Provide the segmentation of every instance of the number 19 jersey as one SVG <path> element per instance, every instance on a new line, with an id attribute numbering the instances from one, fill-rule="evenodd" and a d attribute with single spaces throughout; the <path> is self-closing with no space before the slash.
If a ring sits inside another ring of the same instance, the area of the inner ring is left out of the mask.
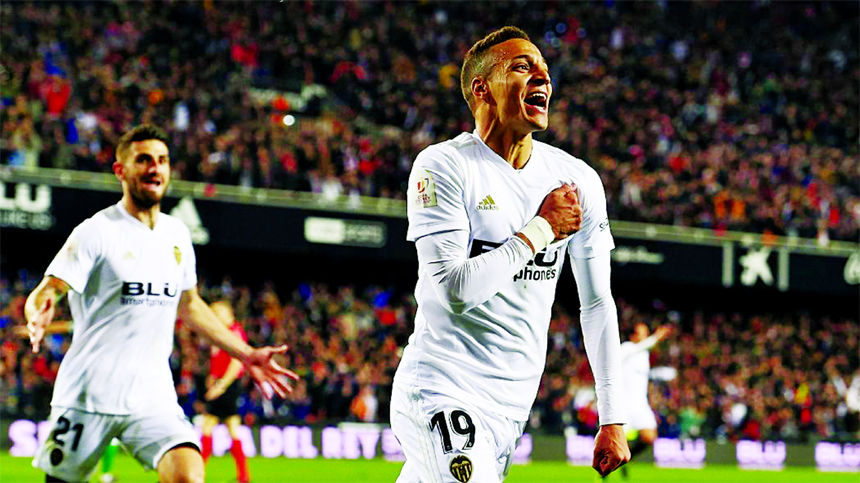
<path id="1" fill-rule="evenodd" d="M 565 239 L 551 243 L 508 281 L 498 293 L 485 302 L 461 314 L 451 312 L 441 303 L 433 288 L 430 275 L 420 268 L 415 294 L 418 305 L 414 330 L 405 349 L 396 377 L 403 383 L 436 390 L 450 396 L 462 398 L 515 420 L 527 421 L 545 365 L 548 329 L 557 283 L 567 254 L 579 258 L 590 258 L 614 248 L 606 211 L 605 195 L 599 175 L 584 162 L 544 143 L 534 141 L 531 157 L 522 169 L 517 170 L 494 152 L 474 133 L 464 133 L 453 139 L 429 147 L 420 153 L 412 168 L 407 196 L 409 225 L 407 237 L 411 242 L 425 236 L 452 230 L 469 231 L 468 257 L 477 256 L 506 242 L 536 215 L 546 195 L 565 183 L 575 183 L 584 215 L 580 231 Z M 562 294 L 564 298 L 577 297 L 573 294 Z"/>

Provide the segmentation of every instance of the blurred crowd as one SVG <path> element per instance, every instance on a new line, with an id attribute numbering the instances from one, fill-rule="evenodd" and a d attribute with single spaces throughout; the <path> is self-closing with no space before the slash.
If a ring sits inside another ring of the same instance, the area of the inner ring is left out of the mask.
<path id="1" fill-rule="evenodd" d="M 651 404 L 657 416 L 661 436 L 794 441 L 860 438 L 860 328 L 856 319 L 789 315 L 759 315 L 729 311 L 681 313 L 661 305 L 639 306 L 618 299 L 619 321 L 623 340 L 637 322 L 675 325 L 677 334 L 652 349 Z M 281 363 L 302 376 L 287 399 L 266 400 L 246 375 L 241 381 L 245 390 L 239 405 L 244 424 L 309 424 L 345 421 L 388 422 L 392 377 L 411 329 L 416 306 L 411 294 L 384 287 L 329 286 L 319 282 L 301 283 L 294 287 L 276 287 L 271 281 L 256 289 L 226 279 L 199 282 L 203 297 L 230 300 L 253 345 L 286 343 L 291 347 Z M 13 328 L 23 326 L 22 309 L 26 294 L 39 280 L 22 272 L 16 280 L 0 280 L 2 348 L 0 362 L 0 409 L 4 417 L 38 419 L 47 417 L 53 381 L 69 342 L 69 333 L 50 335 L 39 354 L 30 353 L 25 335 L 13 335 Z M 527 430 L 560 433 L 572 426 L 581 434 L 593 434 L 598 427 L 593 381 L 582 344 L 576 308 L 556 305 L 550 327 L 547 365 Z M 190 418 L 201 410 L 209 357 L 208 345 L 179 322 L 171 363 L 180 403 Z M 66 304 L 60 304 L 57 319 L 68 319 Z"/>
<path id="2" fill-rule="evenodd" d="M 270 281 L 254 293 L 247 285 L 234 286 L 228 277 L 213 286 L 200 282 L 202 297 L 209 299 L 230 299 L 238 320 L 243 321 L 251 346 L 288 344 L 289 350 L 278 362 L 302 376 L 287 399 L 267 400 L 246 376 L 244 383 L 247 389 L 240 408 L 246 424 L 276 420 L 309 423 L 320 421 L 388 421 L 391 387 L 401 348 L 411 332 L 414 307 L 411 296 L 373 285 L 361 291 L 352 286 L 330 287 L 324 283 L 300 283 L 291 293 L 280 293 Z M 183 326 L 180 319 L 172 362 L 180 401 L 189 415 L 200 413 L 208 367 L 208 343 Z"/>
<path id="3" fill-rule="evenodd" d="M 459 66 L 468 47 L 492 29 L 511 24 L 526 29 L 547 58 L 555 88 L 549 130 L 536 136 L 590 162 L 603 176 L 611 215 L 616 219 L 781 235 L 853 240 L 860 238 L 860 191 L 858 175 L 860 17 L 857 2 L 615 2 L 359 2 L 73 2 L 5 3 L 0 6 L 0 99 L 0 164 L 109 171 L 117 136 L 134 124 L 153 121 L 169 131 L 175 178 L 221 184 L 403 199 L 412 159 L 425 146 L 473 129 L 472 119 L 459 90 Z"/>
<path id="4" fill-rule="evenodd" d="M 636 306 L 618 298 L 619 322 L 622 340 L 632 333 L 635 323 L 644 322 L 653 329 L 665 324 L 676 327 L 676 334 L 651 349 L 651 383 L 648 398 L 658 420 L 658 434 L 667 437 L 701 437 L 735 441 L 739 439 L 798 441 L 822 438 L 857 440 L 860 436 L 860 326 L 855 318 L 814 317 L 808 314 L 756 314 L 742 311 L 680 313 L 657 301 L 653 307 Z M 551 324 L 547 367 L 532 415 L 531 426 L 542 426 L 548 432 L 561 432 L 572 425 L 580 432 L 594 434 L 598 428 L 592 377 L 581 341 L 577 318 L 557 308 Z"/>

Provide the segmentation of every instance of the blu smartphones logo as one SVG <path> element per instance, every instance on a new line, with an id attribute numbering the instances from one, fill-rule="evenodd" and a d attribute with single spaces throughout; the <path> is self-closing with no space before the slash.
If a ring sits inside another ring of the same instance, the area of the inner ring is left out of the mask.
<path id="1" fill-rule="evenodd" d="M 46 185 L 37 185 L 33 186 L 23 183 L 14 184 L 14 194 L 9 193 L 11 185 L 0 182 L 0 227 L 38 230 L 43 231 L 54 227 L 55 219 L 51 213 L 52 199 L 51 187 Z"/>

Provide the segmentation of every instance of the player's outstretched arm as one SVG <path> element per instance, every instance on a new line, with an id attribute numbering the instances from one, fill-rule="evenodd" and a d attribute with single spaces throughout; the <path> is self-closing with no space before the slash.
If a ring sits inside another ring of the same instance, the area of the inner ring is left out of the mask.
<path id="1" fill-rule="evenodd" d="M 33 353 L 39 352 L 40 344 L 48 327 L 53 319 L 57 302 L 67 293 L 70 287 L 66 282 L 56 277 L 50 275 L 43 278 L 39 284 L 30 294 L 25 303 L 24 312 L 27 323 L 27 329 Z"/>
<path id="2" fill-rule="evenodd" d="M 661 326 L 656 329 L 654 334 L 658 342 L 663 340 L 672 334 L 674 330 L 672 326 L 667 324 Z"/>
<path id="3" fill-rule="evenodd" d="M 251 376 L 267 396 L 271 395 L 265 387 L 269 386 L 282 398 L 292 391 L 287 379 L 298 380 L 298 375 L 291 371 L 283 368 L 274 361 L 273 356 L 287 351 L 287 346 L 254 348 L 250 346 L 228 329 L 199 295 L 196 288 L 192 288 L 183 292 L 180 304 L 180 317 L 196 332 L 202 335 L 235 358 L 239 359 L 247 368 Z"/>
<path id="4" fill-rule="evenodd" d="M 663 325 L 654 331 L 654 333 L 639 342 L 625 344 L 622 348 L 622 357 L 625 358 L 637 352 L 648 351 L 658 343 L 668 337 L 672 333 L 673 329 L 671 325 Z"/>
<path id="5" fill-rule="evenodd" d="M 601 426 L 595 440 L 595 446 L 593 462 L 593 467 L 600 475 L 604 477 L 630 460 L 631 456 L 623 426 L 619 424 L 609 424 Z"/>

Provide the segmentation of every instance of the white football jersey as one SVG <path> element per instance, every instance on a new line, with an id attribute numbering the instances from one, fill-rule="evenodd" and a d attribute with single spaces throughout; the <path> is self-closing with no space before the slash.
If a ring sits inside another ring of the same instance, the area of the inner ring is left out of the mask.
<path id="1" fill-rule="evenodd" d="M 650 369 L 650 354 L 649 349 L 656 344 L 656 338 L 651 336 L 637 343 L 630 341 L 626 341 L 621 344 L 622 364 L 622 369 L 625 392 L 625 399 L 630 403 L 647 404 L 648 398 L 649 379 Z"/>
<path id="2" fill-rule="evenodd" d="M 548 328 L 558 279 L 565 262 L 565 253 L 578 258 L 588 258 L 615 248 L 610 232 L 602 183 L 597 173 L 583 161 L 547 144 L 535 141 L 530 159 L 524 168 L 516 170 L 484 143 L 476 133 L 463 133 L 454 139 L 428 147 L 419 154 L 412 168 L 407 195 L 409 224 L 407 238 L 414 241 L 424 236 L 451 230 L 469 231 L 469 258 L 500 246 L 522 229 L 537 213 L 546 195 L 566 182 L 577 186 L 584 217 L 580 231 L 564 240 L 554 242 L 540 252 L 492 298 L 460 315 L 447 311 L 434 292 L 429 274 L 421 270 L 415 292 L 418 305 L 414 331 L 405 350 L 396 375 L 401 381 L 437 390 L 450 396 L 461 397 L 515 420 L 527 420 L 545 366 Z M 577 301 L 576 292 L 562 296 Z"/>
<path id="3" fill-rule="evenodd" d="M 119 203 L 97 213 L 77 226 L 45 272 L 70 284 L 69 303 L 74 323 L 72 342 L 62 361 L 54 388 L 52 406 L 70 408 L 105 414 L 129 414 L 141 408 L 158 404 L 176 404 L 177 398 L 169 363 L 179 302 L 183 292 L 196 286 L 196 262 L 188 228 L 179 220 L 161 212 L 153 230 L 134 217 Z"/>

